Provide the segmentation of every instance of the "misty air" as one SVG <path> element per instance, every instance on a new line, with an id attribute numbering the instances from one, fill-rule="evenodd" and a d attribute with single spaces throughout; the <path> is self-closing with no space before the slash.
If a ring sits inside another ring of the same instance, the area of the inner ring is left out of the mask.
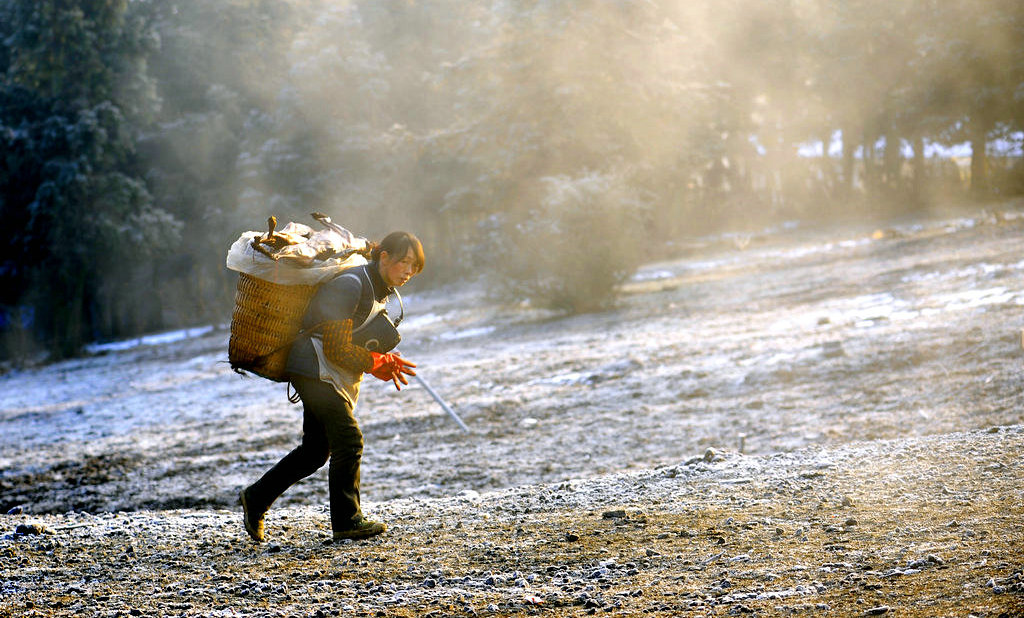
<path id="1" fill-rule="evenodd" d="M 1020 616 L 1024 605 L 1024 5 L 1004 0 L 0 0 L 0 545 L 0 615 L 17 616 L 757 616 Z"/>

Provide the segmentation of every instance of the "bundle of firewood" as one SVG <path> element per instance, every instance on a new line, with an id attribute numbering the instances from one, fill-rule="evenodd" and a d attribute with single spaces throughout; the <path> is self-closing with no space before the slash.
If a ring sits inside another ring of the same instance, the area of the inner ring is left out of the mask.
<path id="1" fill-rule="evenodd" d="M 321 213 L 312 213 L 312 217 L 324 225 L 324 229 L 316 231 L 306 225 L 290 222 L 280 230 L 276 230 L 278 220 L 272 215 L 268 220 L 268 232 L 264 235 L 251 239 L 251 245 L 253 249 L 275 261 L 285 261 L 300 266 L 309 266 L 315 262 L 358 253 L 367 254 L 371 245 L 364 239 L 356 237 L 346 229 L 332 222 L 330 217 Z"/>
<path id="2" fill-rule="evenodd" d="M 316 231 L 303 224 L 291 222 L 278 230 L 278 219 L 272 215 L 268 220 L 268 230 L 264 232 L 252 231 L 244 232 L 232 245 L 227 253 L 226 265 L 229 269 L 271 282 L 286 285 L 316 285 L 337 275 L 342 270 L 366 263 L 373 245 L 364 238 L 355 235 L 343 227 L 331 221 L 329 216 L 319 213 L 312 213 L 312 217 L 321 223 L 324 228 Z"/>

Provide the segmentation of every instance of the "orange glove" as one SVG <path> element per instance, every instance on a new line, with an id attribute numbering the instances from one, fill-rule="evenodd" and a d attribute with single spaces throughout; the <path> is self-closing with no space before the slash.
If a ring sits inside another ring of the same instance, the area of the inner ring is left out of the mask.
<path id="1" fill-rule="evenodd" d="M 410 375 L 414 376 L 416 375 L 412 368 L 416 367 L 416 364 L 406 360 L 396 353 L 387 353 L 383 354 L 374 352 L 369 352 L 373 360 L 373 365 L 367 372 L 381 380 L 391 380 L 394 384 L 397 390 L 401 390 L 401 385 L 407 385 L 408 381 L 405 376 Z"/>

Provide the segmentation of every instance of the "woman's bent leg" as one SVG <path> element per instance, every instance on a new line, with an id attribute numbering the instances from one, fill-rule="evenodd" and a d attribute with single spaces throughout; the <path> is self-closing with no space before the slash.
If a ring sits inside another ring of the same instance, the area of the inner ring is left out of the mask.
<path id="1" fill-rule="evenodd" d="M 339 394 L 331 384 L 316 380 L 298 381 L 294 384 L 303 401 L 321 423 L 330 455 L 329 476 L 330 502 L 332 527 L 335 531 L 351 529 L 362 519 L 360 504 L 360 469 L 363 450 L 363 436 L 354 415 L 351 404 Z"/>
<path id="2" fill-rule="evenodd" d="M 327 462 L 330 452 L 324 426 L 304 398 L 303 434 L 301 443 L 284 457 L 258 480 L 243 491 L 243 500 L 246 511 L 261 518 L 277 498 L 298 481 L 314 473 Z"/>

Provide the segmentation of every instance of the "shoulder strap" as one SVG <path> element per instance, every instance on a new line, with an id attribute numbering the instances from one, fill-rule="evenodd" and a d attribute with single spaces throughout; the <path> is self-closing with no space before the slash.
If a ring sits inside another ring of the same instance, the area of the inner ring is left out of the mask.
<path id="1" fill-rule="evenodd" d="M 353 334 L 362 330 L 385 309 L 386 303 L 376 301 L 375 292 L 372 281 L 369 276 L 366 266 L 362 266 L 360 270 L 367 283 L 371 292 L 371 307 L 365 320 L 357 327 L 353 327 Z M 341 276 L 349 276 L 359 278 L 355 273 L 347 273 Z M 362 285 L 361 279 L 359 284 Z"/>
<path id="2" fill-rule="evenodd" d="M 335 277 L 326 281 L 333 281 L 343 278 L 350 278 L 356 281 L 360 288 L 360 298 L 362 294 L 362 277 L 352 271 L 359 269 L 366 275 L 364 266 L 347 269 Z M 371 309 L 367 317 L 358 327 L 354 327 L 352 333 L 356 332 L 366 326 L 369 322 L 376 314 L 373 304 L 374 302 L 371 298 Z M 306 329 L 302 329 L 299 334 L 309 334 L 311 335 L 319 333 L 325 322 L 320 322 Z M 356 307 L 358 310 L 359 302 L 357 299 Z"/>
<path id="3" fill-rule="evenodd" d="M 351 271 L 356 269 L 354 268 L 349 270 L 338 276 L 338 278 L 345 277 L 349 277 L 357 281 L 362 289 L 363 279 L 368 283 L 371 291 L 371 309 L 363 322 L 358 326 L 353 328 L 353 333 L 359 332 L 363 329 L 386 308 L 386 302 L 377 302 L 375 298 L 373 285 L 365 266 L 359 267 L 362 277 Z M 393 323 L 397 327 L 404 318 L 404 303 L 397 289 L 393 289 L 392 292 L 399 301 L 400 311 L 400 315 Z M 323 324 L 318 324 L 306 331 L 312 333 L 319 331 Z"/>
<path id="4" fill-rule="evenodd" d="M 400 294 L 396 288 L 391 288 L 391 294 L 395 295 L 399 303 L 400 314 L 398 318 L 392 321 L 396 328 L 401 323 L 404 318 L 404 303 Z M 386 308 L 387 298 L 381 305 L 380 311 L 371 312 L 374 314 L 368 318 L 364 325 L 370 321 L 375 315 Z M 364 266 L 362 271 L 367 280 L 370 284 L 371 290 L 375 291 L 365 266 Z M 374 304 L 377 304 L 374 298 Z"/>

